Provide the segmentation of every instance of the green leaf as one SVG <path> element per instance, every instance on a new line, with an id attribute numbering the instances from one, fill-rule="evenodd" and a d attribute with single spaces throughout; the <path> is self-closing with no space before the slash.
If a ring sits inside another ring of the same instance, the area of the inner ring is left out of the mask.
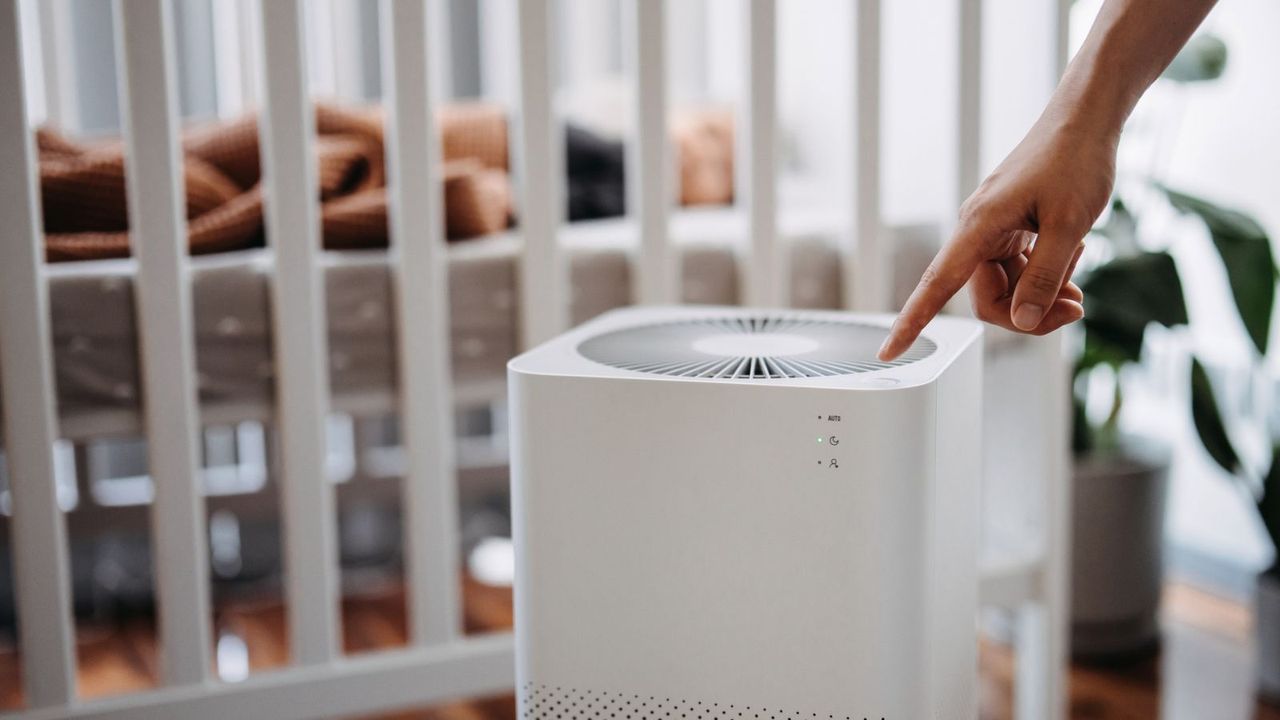
<path id="1" fill-rule="evenodd" d="M 1079 456 L 1087 453 L 1093 448 L 1093 432 L 1088 420 L 1085 405 L 1080 398 L 1073 396 L 1073 432 L 1072 436 L 1073 452 Z"/>
<path id="2" fill-rule="evenodd" d="M 1228 474 L 1237 475 L 1241 468 L 1240 460 L 1227 434 L 1207 372 L 1198 359 L 1193 356 L 1191 372 L 1191 399 L 1193 422 L 1202 443 L 1208 453 Z"/>
<path id="3" fill-rule="evenodd" d="M 1257 507 L 1265 528 L 1277 551 L 1276 561 L 1270 571 L 1274 573 L 1280 572 L 1280 445 L 1273 447 L 1270 468 L 1263 481 L 1262 494 L 1258 500 Z"/>
<path id="4" fill-rule="evenodd" d="M 1165 252 L 1146 252 L 1116 258 L 1092 270 L 1080 282 L 1084 294 L 1085 318 L 1085 354 L 1082 361 L 1092 364 L 1105 363 L 1115 365 L 1139 361 L 1146 327 L 1154 322 L 1169 327 L 1186 324 L 1188 320 L 1181 282 L 1172 257 Z"/>
<path id="5" fill-rule="evenodd" d="M 1240 212 L 1219 207 L 1208 201 L 1161 187 L 1173 206 L 1182 212 L 1196 215 L 1203 221 L 1209 231 L 1216 249 L 1223 262 L 1239 315 L 1253 343 L 1261 354 L 1266 355 L 1276 290 L 1276 266 L 1270 241 L 1264 230 L 1255 220 Z"/>
<path id="6" fill-rule="evenodd" d="M 1219 78 L 1224 72 L 1228 57 L 1227 45 L 1218 37 L 1202 32 L 1193 37 L 1175 57 L 1161 77 L 1180 83 L 1188 83 L 1210 81 Z"/>

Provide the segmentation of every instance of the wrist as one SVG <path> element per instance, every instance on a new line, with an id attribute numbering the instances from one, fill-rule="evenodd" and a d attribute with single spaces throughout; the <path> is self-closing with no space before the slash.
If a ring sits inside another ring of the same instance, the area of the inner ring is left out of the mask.
<path id="1" fill-rule="evenodd" d="M 1116 143 L 1126 121 L 1140 95 L 1127 87 L 1123 81 L 1123 74 L 1115 72 L 1096 52 L 1082 51 L 1068 68 L 1045 111 L 1044 118 L 1059 130 L 1075 135 L 1091 137 Z"/>

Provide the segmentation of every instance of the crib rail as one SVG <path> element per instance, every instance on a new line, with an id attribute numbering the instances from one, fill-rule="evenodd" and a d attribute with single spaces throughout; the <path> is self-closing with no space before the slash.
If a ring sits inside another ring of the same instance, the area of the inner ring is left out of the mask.
<path id="1" fill-rule="evenodd" d="M 67 0 L 0 0 L 0 209 L 0 388 L 13 513 L 13 547 L 26 703 L 20 718 L 316 717 L 375 711 L 511 690 L 513 679 L 511 636 L 463 637 L 446 267 L 438 139 L 434 119 L 445 30 L 436 0 L 381 0 L 381 59 L 398 374 L 398 404 L 407 459 L 402 488 L 410 647 L 359 658 L 342 657 L 334 490 L 326 478 L 326 424 L 330 398 L 318 207 L 314 117 L 310 107 L 311 58 L 326 58 L 319 82 L 348 97 L 366 91 L 351 69 L 350 5 L 320 0 L 320 37 L 332 39 L 332 52 L 308 52 L 304 0 L 229 0 L 211 5 L 220 111 L 228 115 L 259 104 L 267 237 L 275 265 L 270 285 L 285 571 L 291 666 L 227 684 L 213 677 L 209 568 L 204 500 L 198 474 L 200 421 L 182 183 L 173 21 L 170 0 L 115 0 L 132 249 L 137 259 L 137 307 L 149 467 L 157 489 L 151 511 L 163 688 L 92 702 L 77 698 L 66 529 L 54 486 L 53 443 L 58 437 L 40 207 L 29 111 L 34 95 L 23 44 L 40 41 L 43 115 L 74 129 L 75 102 Z M 512 127 L 521 255 L 518 277 L 522 345 L 533 346 L 570 326 L 569 262 L 558 238 L 565 215 L 564 137 L 555 95 L 554 0 L 479 0 L 486 16 L 485 46 L 495 48 L 509 29 L 517 51 L 510 68 L 482 68 L 499 95 L 509 91 L 515 105 Z M 628 148 L 628 219 L 634 230 L 635 303 L 679 303 L 681 270 L 670 238 L 674 159 L 668 136 L 668 30 L 672 5 L 665 0 L 624 0 L 623 34 L 636 95 Z M 742 0 L 740 32 L 745 83 L 738 109 L 737 209 L 747 228 L 740 248 L 741 300 L 756 307 L 787 304 L 790 255 L 779 228 L 778 1 Z M 848 8 L 849 64 L 836 91 L 848 130 L 847 234 L 840 249 L 846 307 L 871 311 L 889 310 L 891 261 L 882 209 L 881 138 L 884 4 L 879 0 L 859 0 Z M 954 112 L 954 151 L 944 171 L 957 204 L 979 178 L 982 0 L 947 0 L 955 15 L 955 94 L 943 112 Z M 1053 49 L 1062 52 L 1065 1 L 1041 0 L 1052 12 Z M 1050 701 L 1032 698 L 1024 706 L 1051 718 Z M 1044 575 L 1041 580 L 1061 595 L 1061 577 Z"/>
<path id="2" fill-rule="evenodd" d="M 23 70 L 23 39 L 16 2 L 6 2 L 0 9 L 0 89 L 7 101 L 0 105 L 0 159 L 6 172 L 0 177 L 0 216 L 4 217 L 5 240 L 0 246 L 0 385 L 4 389 L 3 418 L 11 486 L 16 600 L 22 609 L 19 632 L 24 644 L 24 676 L 29 703 L 36 706 L 58 706 L 70 703 L 75 693 L 71 600 L 65 524 L 56 497 L 53 468 L 53 443 L 56 437 L 47 289 L 41 274 L 43 253 L 33 141 L 28 127 Z"/>
<path id="3" fill-rule="evenodd" d="M 207 543 L 199 477 L 197 402 L 191 292 L 186 272 L 187 255 L 173 50 L 169 33 L 169 4 L 163 0 L 144 0 L 117 4 L 117 33 L 123 54 L 120 70 L 124 133 L 130 165 L 126 180 L 132 245 L 138 259 L 136 298 L 139 318 L 145 421 L 149 433 L 148 458 L 155 489 L 151 510 L 156 562 L 156 593 L 165 680 L 173 684 L 198 683 L 209 677 L 211 629 Z"/>
<path id="4" fill-rule="evenodd" d="M 422 169 L 437 167 L 438 154 L 432 107 L 427 38 L 431 36 L 427 8 L 418 0 L 389 0 L 383 13 L 385 45 L 383 65 L 386 81 L 388 163 L 396 295 L 402 396 L 400 404 L 408 462 L 404 493 L 408 530 L 405 534 L 410 604 L 411 639 L 420 646 L 453 641 L 460 632 L 457 504 L 454 479 L 452 405 L 450 392 L 447 279 L 441 218 L 441 195 L 434 177 Z"/>
<path id="5" fill-rule="evenodd" d="M 290 637 L 295 663 L 320 664 L 330 661 L 338 652 L 336 553 L 332 492 L 325 474 L 326 443 L 324 426 L 329 397 L 324 308 L 316 263 L 320 252 L 318 206 L 315 197 L 301 189 L 316 187 L 317 171 L 313 152 L 314 122 L 307 91 L 306 57 L 300 2 L 294 0 L 261 3 L 264 91 L 262 109 L 262 165 L 267 197 L 265 228 L 275 255 L 275 276 L 271 286 L 275 346 L 277 402 L 281 440 L 281 479 Z"/>

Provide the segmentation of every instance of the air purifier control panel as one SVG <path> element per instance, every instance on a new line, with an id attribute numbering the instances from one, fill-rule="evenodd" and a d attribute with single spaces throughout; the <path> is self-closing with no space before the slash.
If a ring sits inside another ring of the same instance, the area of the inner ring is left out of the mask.
<path id="1" fill-rule="evenodd" d="M 818 453 L 817 466 L 827 470 L 839 470 L 844 462 L 841 454 L 842 445 L 841 422 L 842 418 L 840 414 L 826 413 L 818 413 L 815 434 Z"/>

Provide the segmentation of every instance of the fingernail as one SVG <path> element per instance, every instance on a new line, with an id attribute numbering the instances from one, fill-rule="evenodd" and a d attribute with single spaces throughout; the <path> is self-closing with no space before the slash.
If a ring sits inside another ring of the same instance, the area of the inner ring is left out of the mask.
<path id="1" fill-rule="evenodd" d="M 1038 326 L 1043 316 L 1043 308 L 1039 305 L 1031 303 L 1022 303 L 1014 312 L 1012 317 L 1013 323 L 1016 327 L 1024 331 L 1031 330 Z"/>

